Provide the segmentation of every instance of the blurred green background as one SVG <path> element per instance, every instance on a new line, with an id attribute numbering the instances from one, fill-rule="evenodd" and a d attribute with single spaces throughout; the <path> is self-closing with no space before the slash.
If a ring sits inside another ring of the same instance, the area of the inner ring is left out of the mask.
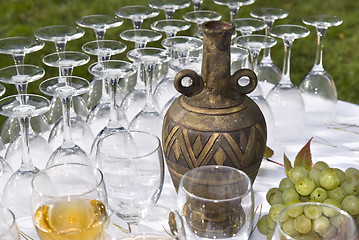
<path id="1" fill-rule="evenodd" d="M 359 51 L 355 50 L 359 43 L 359 31 L 356 31 L 359 8 L 359 1 L 344 0 L 340 1 L 334 0 L 308 0 L 257 0 L 254 4 L 242 7 L 236 17 L 250 17 L 249 12 L 260 7 L 268 7 L 283 8 L 289 12 L 287 19 L 277 20 L 274 24 L 299 24 L 304 25 L 301 20 L 303 17 L 316 14 L 328 14 L 335 15 L 343 19 L 343 24 L 337 27 L 328 28 L 324 44 L 324 66 L 333 78 L 336 84 L 339 99 L 359 104 L 359 99 L 356 95 L 359 91 L 359 86 L 356 79 L 359 74 Z M 70 25 L 75 25 L 75 20 L 85 15 L 100 14 L 106 14 L 113 15 L 117 8 L 129 5 L 147 5 L 148 0 L 96 0 L 92 1 L 84 0 L 3 0 L 0 4 L 0 38 L 15 36 L 33 36 L 33 32 L 40 27 L 63 24 Z M 291 69 L 291 78 L 294 84 L 298 85 L 304 74 L 310 70 L 314 62 L 316 45 L 316 39 L 315 28 L 309 26 L 311 33 L 308 37 L 296 40 L 292 48 Z M 47 54 L 55 51 L 53 43 L 47 42 L 44 48 L 38 52 L 29 54 L 25 57 L 25 63 L 39 65 L 47 71 L 44 79 L 58 75 L 58 70 L 44 65 L 41 59 Z M 86 42 L 95 39 L 93 30 L 85 29 L 86 33 L 83 38 L 69 42 L 66 49 L 81 51 L 81 46 Z M 229 11 L 227 7 L 214 4 L 212 0 L 204 0 L 202 9 L 214 10 L 220 13 L 225 21 L 229 21 Z M 120 27 L 107 30 L 106 39 L 115 39 L 120 40 L 119 32 L 132 28 L 131 20 L 124 20 L 124 24 Z M 280 39 L 277 44 L 272 50 L 272 58 L 281 70 L 283 63 L 283 44 Z M 87 72 L 88 65 L 74 69 L 74 74 L 90 79 L 93 77 Z M 0 55 L 0 67 L 5 67 L 14 63 L 10 55 Z M 145 20 L 143 28 L 147 28 L 155 20 L 164 19 L 164 12 L 156 18 Z M 30 83 L 28 93 L 39 93 L 38 86 L 39 82 Z M 192 6 L 188 8 L 175 12 L 175 18 L 182 18 L 183 13 L 194 10 Z M 15 86 L 7 86 L 6 96 L 15 92 Z M 125 53 L 112 58 L 127 60 Z M 127 50 L 133 49 L 133 43 L 123 42 L 128 46 Z M 160 46 L 160 41 L 151 44 L 147 46 Z M 178 34 L 192 34 L 191 30 L 187 32 Z M 92 63 L 97 59 L 92 56 Z"/>

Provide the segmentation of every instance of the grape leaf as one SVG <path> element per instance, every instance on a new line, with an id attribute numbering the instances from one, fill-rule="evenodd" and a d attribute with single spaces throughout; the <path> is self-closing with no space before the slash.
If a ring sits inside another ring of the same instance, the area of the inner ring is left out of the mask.
<path id="1" fill-rule="evenodd" d="M 273 156 L 274 155 L 274 151 L 270 148 L 267 146 L 266 146 L 263 158 L 269 158 Z"/>
<path id="2" fill-rule="evenodd" d="M 291 162 L 290 161 L 284 152 L 284 165 L 286 172 L 287 177 L 289 177 L 289 172 L 292 168 Z"/>
<path id="3" fill-rule="evenodd" d="M 310 146 L 313 136 L 306 144 L 298 153 L 296 157 L 294 162 L 294 166 L 301 166 L 310 171 L 313 165 L 311 153 Z"/>

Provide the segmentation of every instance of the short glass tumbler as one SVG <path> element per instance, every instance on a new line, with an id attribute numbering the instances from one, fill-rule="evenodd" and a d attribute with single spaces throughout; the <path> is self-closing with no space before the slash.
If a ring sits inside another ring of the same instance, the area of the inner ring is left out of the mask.
<path id="1" fill-rule="evenodd" d="M 251 180 L 245 173 L 235 168 L 224 166 L 209 165 L 196 168 L 189 171 L 182 177 L 178 191 L 177 204 L 178 210 L 183 219 L 187 234 L 192 234 L 195 239 L 248 239 L 252 230 L 253 222 L 253 214 L 254 199 Z"/>

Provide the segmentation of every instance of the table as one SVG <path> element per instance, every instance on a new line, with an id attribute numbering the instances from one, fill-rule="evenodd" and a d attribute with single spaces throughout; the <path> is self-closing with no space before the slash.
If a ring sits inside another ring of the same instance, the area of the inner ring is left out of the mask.
<path id="1" fill-rule="evenodd" d="M 320 161 L 324 161 L 332 167 L 343 169 L 350 167 L 359 168 L 359 105 L 352 104 L 347 102 L 338 101 L 337 108 L 337 117 L 336 122 L 330 125 L 317 127 L 313 126 L 307 126 L 302 138 L 295 142 L 283 144 L 277 143 L 271 147 L 275 153 L 271 159 L 279 163 L 283 163 L 283 155 L 284 151 L 293 164 L 296 155 L 312 136 L 311 150 L 313 162 Z M 284 167 L 266 160 L 263 160 L 256 179 L 253 185 L 253 189 L 255 194 L 255 207 L 262 205 L 262 215 L 267 214 L 270 206 L 267 202 L 265 197 L 268 190 L 274 187 L 278 187 L 280 180 L 286 176 Z M 165 182 L 162 193 L 158 203 L 171 208 L 176 208 L 176 193 L 166 168 Z M 31 219 L 17 219 L 19 228 L 29 235 L 34 239 L 38 239 L 32 224 Z M 253 240 L 264 240 L 267 236 L 260 234 L 256 228 L 250 239 Z M 256 212 L 254 222 L 255 225 L 258 220 L 259 212 Z"/>

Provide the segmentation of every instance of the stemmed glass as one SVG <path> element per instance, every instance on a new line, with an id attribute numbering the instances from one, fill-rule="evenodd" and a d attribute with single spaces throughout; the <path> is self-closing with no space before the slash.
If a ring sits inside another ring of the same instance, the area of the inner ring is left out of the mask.
<path id="1" fill-rule="evenodd" d="M 30 204 L 31 178 L 40 170 L 34 166 L 31 160 L 29 145 L 29 135 L 30 119 L 31 117 L 40 115 L 48 111 L 50 103 L 46 98 L 38 95 L 28 94 L 19 94 L 17 95 L 7 97 L 0 100 L 0 114 L 9 117 L 14 117 L 18 118 L 20 125 L 20 130 L 22 142 L 22 160 L 20 168 L 15 172 L 13 174 L 8 181 L 5 187 L 2 199 L 4 205 L 8 208 L 15 214 L 16 218 L 20 218 L 30 216 Z"/>
<path id="2" fill-rule="evenodd" d="M 265 29 L 266 25 L 263 21 L 257 19 L 249 18 L 237 18 L 232 21 L 232 23 L 235 27 L 236 31 L 239 31 L 243 36 L 250 35 L 254 32 L 257 31 L 259 31 Z"/>
<path id="3" fill-rule="evenodd" d="M 173 19 L 174 14 L 176 10 L 182 9 L 186 8 L 190 6 L 191 2 L 190 0 L 152 0 L 148 3 L 150 7 L 155 9 L 164 10 L 166 19 Z"/>
<path id="4" fill-rule="evenodd" d="M 194 36 L 202 39 L 203 38 L 203 34 L 200 28 L 200 25 L 205 22 L 213 20 L 211 21 L 219 20 L 221 19 L 221 15 L 218 13 L 214 11 L 204 10 L 198 10 L 194 11 L 188 12 L 183 15 L 183 19 L 189 22 L 195 23 L 196 24 L 196 28 L 194 34 Z"/>
<path id="5" fill-rule="evenodd" d="M 114 60 L 110 60 L 106 61 L 102 61 L 100 65 L 96 63 L 92 64 L 89 68 L 89 72 L 95 76 L 103 78 L 103 80 L 107 82 L 109 95 L 109 106 L 110 108 L 107 125 L 101 129 L 98 133 L 93 142 L 91 149 L 91 156 L 94 156 L 96 153 L 98 144 L 101 139 L 113 133 L 121 131 L 128 127 L 127 125 L 123 125 L 121 120 L 124 116 L 123 114 L 119 114 L 118 111 L 119 111 L 117 101 L 116 94 L 118 87 L 119 82 L 123 81 L 131 75 L 136 73 L 136 67 L 132 64 L 124 61 Z"/>
<path id="6" fill-rule="evenodd" d="M 96 157 L 96 166 L 103 172 L 109 200 L 109 209 L 116 212 L 129 223 L 132 228 L 139 221 L 141 214 L 145 213 L 149 206 L 149 204 L 153 204 L 157 203 L 161 193 L 164 181 L 164 162 L 160 139 L 156 136 L 145 132 L 129 131 L 124 130 L 107 136 L 101 139 L 98 146 Z"/>
<path id="7" fill-rule="evenodd" d="M 18 228 L 16 223 L 14 214 L 7 208 L 6 208 L 1 205 L 0 206 L 0 235 L 1 239 L 12 240 L 20 240 L 20 238 Z"/>
<path id="8" fill-rule="evenodd" d="M 306 122 L 309 124 L 320 125 L 329 123 L 335 119 L 335 108 L 337 100 L 337 93 L 335 84 L 332 78 L 324 68 L 322 59 L 323 57 L 323 41 L 326 31 L 329 27 L 341 25 L 342 21 L 341 19 L 335 16 L 327 15 L 316 15 L 303 18 L 303 22 L 307 25 L 316 27 L 317 39 L 317 47 L 314 65 L 310 71 L 305 75 L 300 84 L 299 88 L 304 100 L 306 112 Z"/>
<path id="9" fill-rule="evenodd" d="M 257 69 L 258 57 L 262 49 L 274 46 L 278 42 L 273 37 L 262 35 L 243 35 L 245 36 L 240 36 L 235 39 L 235 43 L 240 46 L 248 49 L 250 57 L 251 70 L 257 73 Z M 275 120 L 271 109 L 268 103 L 264 97 L 263 92 L 259 84 L 249 95 L 255 102 L 259 107 L 263 114 L 265 118 L 267 127 L 267 146 L 274 142 L 275 131 L 274 126 Z"/>
<path id="10" fill-rule="evenodd" d="M 18 94 L 27 94 L 27 87 L 29 83 L 36 81 L 40 79 L 44 76 L 45 72 L 42 68 L 34 65 L 22 64 L 18 64 L 0 69 L 0 81 L 7 84 L 11 84 L 15 85 L 17 90 Z M 34 164 L 37 168 L 42 169 L 45 165 L 48 158 L 51 154 L 52 150 L 50 146 L 44 138 L 39 134 L 32 130 L 30 125 L 29 134 L 29 139 L 30 153 Z M 12 168 L 13 169 L 18 169 L 21 164 L 22 144 L 21 135 L 19 135 L 11 141 L 8 146 L 5 153 L 5 158 Z"/>
<path id="11" fill-rule="evenodd" d="M 165 32 L 167 38 L 168 37 L 174 37 L 180 31 L 184 31 L 189 29 L 191 25 L 187 22 L 183 20 L 171 19 L 167 19 L 169 20 L 160 20 L 156 21 L 151 24 L 151 28 L 156 31 Z"/>
<path id="12" fill-rule="evenodd" d="M 240 8 L 241 7 L 245 5 L 249 5 L 255 2 L 255 0 L 213 0 L 213 2 L 219 5 L 224 5 L 228 6 L 230 13 L 230 21 L 232 21 L 235 19 Z"/>
<path id="13" fill-rule="evenodd" d="M 71 125 L 70 116 L 72 101 L 72 97 L 80 95 L 88 91 L 89 86 L 89 82 L 85 79 L 80 77 L 72 76 L 68 76 L 66 77 L 54 77 L 46 80 L 41 83 L 39 87 L 41 91 L 45 94 L 53 97 L 57 97 L 61 100 L 63 113 L 62 122 L 63 133 L 62 135 L 63 139 L 62 143 L 52 154 L 49 159 L 47 163 L 47 167 L 63 163 L 71 163 L 92 164 L 86 153 L 79 145 L 75 144 L 72 138 L 72 132 Z"/>
<path id="14" fill-rule="evenodd" d="M 271 48 L 266 48 L 263 52 L 263 56 L 258 66 L 258 71 L 257 75 L 260 83 L 264 83 L 277 84 L 281 77 L 281 72 L 277 66 L 274 63 L 271 57 Z M 249 13 L 253 17 L 261 19 L 265 22 L 266 26 L 265 31 L 265 35 L 267 35 L 273 26 L 275 20 L 280 19 L 286 18 L 288 16 L 288 12 L 282 9 L 276 8 L 259 8 Z M 265 95 L 269 92 L 265 91 Z"/>
<path id="15" fill-rule="evenodd" d="M 106 189 L 104 184 L 102 172 L 98 169 L 91 166 L 79 164 L 71 164 L 67 163 L 54 166 L 46 169 L 37 174 L 33 179 L 31 183 L 32 192 L 31 195 L 31 213 L 34 226 L 40 239 L 101 239 L 102 231 L 107 218 L 107 207 L 108 203 Z"/>
<path id="16" fill-rule="evenodd" d="M 155 17 L 159 15 L 159 11 L 152 8 L 148 6 L 140 5 L 133 5 L 131 6 L 127 6 L 119 8 L 115 13 L 118 16 L 125 19 L 130 19 L 132 22 L 134 29 L 140 29 L 142 26 L 144 20 L 146 19 Z"/>
<path id="17" fill-rule="evenodd" d="M 145 48 L 148 42 L 152 42 L 160 40 L 162 38 L 162 34 L 153 30 L 145 29 L 133 29 L 131 30 L 127 30 L 120 33 L 120 36 L 123 40 L 133 42 L 135 43 L 135 48 Z"/>
<path id="18" fill-rule="evenodd" d="M 92 103 L 87 101 L 88 105 L 92 106 L 90 111 L 87 117 L 86 121 L 92 128 L 94 133 L 98 133 L 103 127 L 105 123 L 109 118 L 110 106 L 110 98 L 109 94 L 108 83 L 101 74 L 95 74 L 95 79 L 94 80 L 101 84 L 101 88 L 90 88 L 90 90 L 101 90 L 101 92 L 96 94 L 91 94 L 94 96 L 99 96 L 96 98 L 91 98 Z M 87 43 L 82 46 L 83 51 L 88 54 L 97 55 L 98 59 L 97 63 L 94 64 L 94 66 L 99 66 L 95 69 L 100 69 L 103 65 L 102 61 L 106 61 L 110 60 L 111 56 L 119 54 L 126 50 L 126 45 L 118 41 L 114 40 L 100 40 L 96 41 L 92 41 Z M 123 94 L 121 91 L 117 91 L 117 97 L 121 102 L 123 98 Z M 122 125 L 128 125 L 127 119 L 121 118 Z"/>
<path id="19" fill-rule="evenodd" d="M 171 58 L 175 59 L 180 57 L 185 58 L 183 57 L 188 57 L 191 51 L 195 51 L 201 49 L 203 45 L 203 41 L 201 39 L 193 37 L 185 36 L 174 36 L 176 37 L 172 37 L 164 39 L 161 43 L 163 47 L 167 49 L 167 50 L 170 54 Z"/>
<path id="20" fill-rule="evenodd" d="M 160 114 L 156 108 L 154 104 L 154 100 L 153 95 L 152 86 L 154 78 L 154 74 L 157 68 L 164 62 L 168 60 L 168 53 L 164 49 L 154 48 L 137 48 L 139 49 L 134 49 L 127 53 L 127 57 L 132 61 L 141 64 L 142 74 L 141 76 L 143 76 L 146 89 L 146 99 L 144 108 L 130 121 L 129 129 L 134 130 L 139 130 L 149 132 L 153 134 L 161 137 L 162 127 L 162 118 Z"/>
<path id="21" fill-rule="evenodd" d="M 305 122 L 305 108 L 303 99 L 297 87 L 291 82 L 290 75 L 290 64 L 291 50 L 294 40 L 308 36 L 310 32 L 307 28 L 297 25 L 279 25 L 273 27 L 270 32 L 271 35 L 283 39 L 284 47 L 284 59 L 282 75 L 280 82 L 273 87 L 269 92 L 266 98 L 272 110 L 275 121 L 275 136 L 276 140 L 281 142 L 290 141 L 294 141 L 300 138 L 304 130 Z"/>
<path id="22" fill-rule="evenodd" d="M 178 211 L 183 219 L 187 233 L 195 239 L 249 239 L 253 224 L 254 197 L 251 180 L 246 173 L 231 167 L 210 165 L 212 166 L 203 166 L 190 170 L 182 176 L 178 190 L 177 203 Z"/>

